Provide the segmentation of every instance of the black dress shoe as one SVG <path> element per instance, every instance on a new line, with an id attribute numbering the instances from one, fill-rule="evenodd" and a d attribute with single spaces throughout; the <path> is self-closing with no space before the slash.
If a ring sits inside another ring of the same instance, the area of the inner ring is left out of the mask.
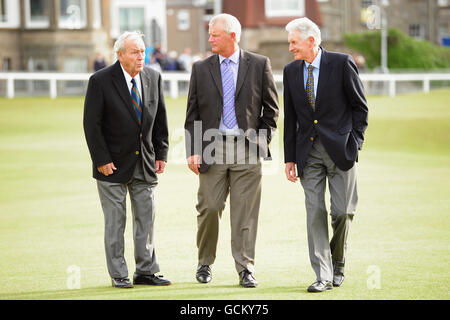
<path id="1" fill-rule="evenodd" d="M 313 284 L 308 287 L 307 291 L 310 292 L 322 292 L 327 290 L 331 290 L 333 287 L 331 282 L 329 281 L 315 281 Z"/>
<path id="2" fill-rule="evenodd" d="M 244 270 L 239 273 L 240 279 L 240 284 L 242 287 L 249 288 L 253 288 L 257 286 L 258 284 L 256 280 L 250 271 L 246 270 Z"/>
<path id="3" fill-rule="evenodd" d="M 333 279 L 333 286 L 336 287 L 340 287 L 344 281 L 344 274 L 334 274 Z"/>
<path id="4" fill-rule="evenodd" d="M 133 286 L 128 278 L 112 278 L 112 286 L 116 288 L 133 288 Z"/>
<path id="5" fill-rule="evenodd" d="M 201 283 L 208 283 L 211 281 L 212 277 L 211 269 L 210 266 L 206 265 L 201 265 L 197 267 L 196 277 L 197 281 Z"/>
<path id="6" fill-rule="evenodd" d="M 334 273 L 333 278 L 333 286 L 336 287 L 340 287 L 344 281 L 344 263 L 333 262 Z"/>
<path id="7" fill-rule="evenodd" d="M 169 285 L 172 283 L 168 280 L 163 278 L 162 274 L 158 276 L 154 274 L 152 275 L 145 275 L 137 274 L 135 273 L 133 277 L 133 284 L 139 285 L 138 284 L 147 285 L 162 286 Z"/>

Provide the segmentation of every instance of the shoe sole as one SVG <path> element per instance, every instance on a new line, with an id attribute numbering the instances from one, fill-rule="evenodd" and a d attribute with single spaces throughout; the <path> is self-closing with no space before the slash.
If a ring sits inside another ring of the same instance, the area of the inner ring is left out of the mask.
<path id="1" fill-rule="evenodd" d="M 328 287 L 321 291 L 320 290 L 316 290 L 310 289 L 308 287 L 307 291 L 311 293 L 318 293 L 326 291 L 331 290 L 334 288 L 332 287 Z"/>
<path id="2" fill-rule="evenodd" d="M 143 283 L 139 283 L 133 282 L 133 285 L 144 285 L 159 286 L 166 286 L 171 285 L 171 282 L 162 284 L 155 284 Z"/>

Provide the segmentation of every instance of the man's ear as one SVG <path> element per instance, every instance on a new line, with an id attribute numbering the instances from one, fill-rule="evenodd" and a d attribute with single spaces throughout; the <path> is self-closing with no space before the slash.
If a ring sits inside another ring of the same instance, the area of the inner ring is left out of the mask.
<path id="1" fill-rule="evenodd" d="M 236 33 L 235 32 L 231 32 L 230 35 L 232 39 L 236 42 Z"/>

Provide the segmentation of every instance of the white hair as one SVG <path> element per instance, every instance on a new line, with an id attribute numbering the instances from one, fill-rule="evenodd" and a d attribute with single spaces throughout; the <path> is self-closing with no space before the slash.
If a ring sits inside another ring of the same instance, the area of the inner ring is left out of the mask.
<path id="1" fill-rule="evenodd" d="M 211 19 L 209 23 L 209 27 L 213 26 L 217 21 L 222 21 L 224 25 L 224 31 L 228 33 L 230 33 L 234 32 L 236 35 L 236 40 L 238 44 L 240 42 L 241 34 L 241 25 L 237 18 L 229 14 L 222 13 L 224 14 L 219 14 L 215 16 Z"/>
<path id="2" fill-rule="evenodd" d="M 123 33 L 119 36 L 119 38 L 115 41 L 114 46 L 114 52 L 117 60 L 117 54 L 119 51 L 123 53 L 125 49 L 125 40 L 131 40 L 142 41 L 144 44 L 144 34 L 139 31 L 135 31 L 131 32 L 127 31 Z"/>
<path id="3" fill-rule="evenodd" d="M 293 31 L 300 31 L 300 37 L 304 40 L 311 36 L 314 40 L 314 45 L 317 49 L 321 43 L 321 33 L 319 27 L 312 21 L 306 17 L 295 19 L 291 21 L 287 24 L 285 28 L 289 33 Z"/>

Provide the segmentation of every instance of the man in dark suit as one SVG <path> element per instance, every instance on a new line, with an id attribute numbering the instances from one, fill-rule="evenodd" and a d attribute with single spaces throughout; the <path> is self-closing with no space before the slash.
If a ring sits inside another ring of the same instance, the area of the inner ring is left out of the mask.
<path id="1" fill-rule="evenodd" d="M 105 247 L 108 270 L 114 287 L 123 288 L 133 287 L 128 277 L 128 271 L 124 256 L 124 234 L 126 218 L 126 195 L 128 190 L 130 194 L 133 217 L 133 231 L 135 250 L 136 271 L 133 278 L 133 284 L 167 285 L 171 282 L 155 274 L 159 271 L 153 238 L 154 210 L 154 189 L 157 184 L 157 175 L 164 172 L 168 149 L 168 127 L 160 73 L 144 67 L 145 48 L 141 33 L 126 32 L 119 37 L 114 46 L 118 61 L 114 64 L 95 73 L 89 80 L 84 109 L 84 127 L 85 135 L 93 163 L 93 176 L 97 181 L 98 190 L 105 218 Z"/>
<path id="2" fill-rule="evenodd" d="M 275 129 L 278 115 L 278 99 L 269 59 L 240 49 L 238 43 L 240 39 L 241 27 L 239 22 L 233 15 L 221 14 L 211 20 L 209 26 L 209 39 L 214 55 L 194 64 L 192 69 L 185 125 L 188 167 L 199 176 L 199 183 L 197 211 L 198 233 L 197 231 L 198 263 L 196 278 L 200 283 L 208 283 L 212 278 L 211 267 L 215 259 L 218 238 L 219 222 L 228 194 L 230 194 L 231 248 L 241 287 L 255 287 L 257 282 L 254 276 L 254 267 L 255 247 L 261 192 L 261 164 L 259 157 L 269 157 L 268 144 Z"/>
<path id="3" fill-rule="evenodd" d="M 327 51 L 319 47 L 321 40 L 319 27 L 307 18 L 302 18 L 291 21 L 286 27 L 288 33 L 289 49 L 294 55 L 295 60 L 284 67 L 284 109 L 285 115 L 284 126 L 285 170 L 288 181 L 296 182 L 299 176 L 304 189 L 307 214 L 307 227 L 309 251 L 311 264 L 316 274 L 316 281 L 308 288 L 308 292 L 320 292 L 338 287 L 343 283 L 346 245 L 349 228 L 357 206 L 356 161 L 364 140 L 364 133 L 368 124 L 368 111 L 362 83 L 359 77 L 357 68 L 353 60 L 349 55 Z M 333 236 L 330 243 L 328 237 L 328 223 L 324 197 L 327 178 L 331 197 L 331 222 L 333 229 Z"/>

